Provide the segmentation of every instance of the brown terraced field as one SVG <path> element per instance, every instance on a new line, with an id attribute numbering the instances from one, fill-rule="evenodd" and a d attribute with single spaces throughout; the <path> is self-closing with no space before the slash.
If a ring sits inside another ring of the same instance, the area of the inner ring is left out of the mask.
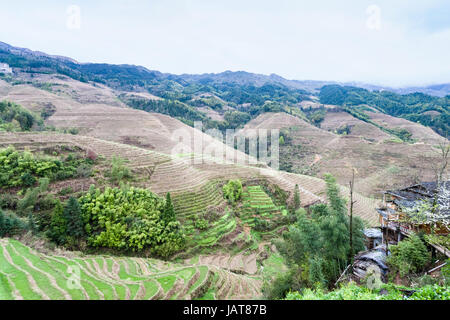
<path id="1" fill-rule="evenodd" d="M 149 179 L 143 182 L 144 186 L 156 193 L 162 195 L 168 192 L 172 193 L 175 199 L 185 197 L 191 201 L 183 201 L 178 212 L 181 216 L 190 210 L 193 205 L 199 210 L 211 204 L 220 204 L 222 201 L 219 188 L 212 186 L 211 181 L 226 181 L 230 179 L 240 178 L 244 181 L 252 179 L 263 179 L 278 185 L 287 192 L 291 192 L 298 183 L 303 206 L 307 206 L 324 200 L 325 184 L 323 180 L 313 177 L 288 173 L 271 169 L 226 163 L 214 158 L 208 158 L 199 164 L 192 163 L 192 157 L 175 157 L 133 146 L 77 135 L 46 133 L 0 133 L 0 146 L 5 147 L 13 145 L 17 148 L 37 149 L 52 145 L 74 145 L 86 150 L 93 150 L 99 155 L 109 158 L 119 156 L 127 160 L 127 165 L 131 168 L 143 170 L 149 169 L 151 173 Z M 376 200 L 357 195 L 361 200 L 355 205 L 355 213 L 371 223 L 376 223 Z M 195 194 L 194 198 L 188 194 Z M 210 201 L 216 198 L 216 202 Z"/>
<path id="2" fill-rule="evenodd" d="M 280 158 L 292 165 L 294 171 L 307 173 L 319 177 L 328 172 L 334 175 L 341 185 L 347 185 L 351 177 L 352 167 L 357 170 L 356 181 L 356 189 L 362 194 L 379 198 L 384 190 L 415 183 L 417 181 L 432 181 L 434 174 L 431 163 L 438 161 L 437 143 L 446 140 L 435 133 L 431 129 L 409 121 L 371 112 L 368 112 L 375 122 L 382 124 L 388 124 L 390 128 L 407 128 L 413 135 L 415 143 L 399 142 L 397 138 L 386 133 L 375 126 L 355 118 L 348 113 L 331 111 L 327 113 L 324 120 L 319 128 L 292 116 L 282 113 L 266 113 L 251 121 L 244 127 L 243 134 L 250 129 L 286 128 L 291 141 L 280 147 Z M 344 125 L 352 127 L 349 135 L 336 135 L 335 130 Z"/>

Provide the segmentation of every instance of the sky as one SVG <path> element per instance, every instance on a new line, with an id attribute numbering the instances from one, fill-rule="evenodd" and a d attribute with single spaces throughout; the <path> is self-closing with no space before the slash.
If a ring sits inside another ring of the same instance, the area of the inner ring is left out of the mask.
<path id="1" fill-rule="evenodd" d="M 219 73 L 227 70 L 269 74 L 275 73 L 288 79 L 311 80 L 355 81 L 396 87 L 450 82 L 450 1 L 446 0 L 316 0 L 312 1 L 292 0 L 112 0 L 42 0 L 38 1 L 18 0 L 0 0 L 0 40 L 12 45 L 70 57 L 80 62 L 97 62 L 141 65 L 153 70 L 177 74 Z"/>

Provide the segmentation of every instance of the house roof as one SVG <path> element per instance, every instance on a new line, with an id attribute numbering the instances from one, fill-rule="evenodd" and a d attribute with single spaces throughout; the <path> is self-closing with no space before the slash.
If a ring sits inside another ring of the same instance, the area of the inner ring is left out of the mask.
<path id="1" fill-rule="evenodd" d="M 434 213 L 439 215 L 439 220 L 450 220 L 450 209 L 448 205 L 449 197 L 445 195 L 450 192 L 450 180 L 449 180 L 442 183 L 438 191 L 438 186 L 436 182 L 425 182 L 396 190 L 389 190 L 384 193 L 395 196 L 395 198 L 391 201 L 404 212 L 411 212 L 419 208 L 425 202 L 432 204 L 437 197 L 437 211 Z M 386 210 L 378 209 L 377 211 L 385 217 Z"/>

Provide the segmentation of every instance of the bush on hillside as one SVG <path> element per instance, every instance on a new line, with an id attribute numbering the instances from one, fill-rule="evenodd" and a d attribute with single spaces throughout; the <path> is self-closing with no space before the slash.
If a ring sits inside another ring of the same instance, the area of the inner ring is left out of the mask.
<path id="1" fill-rule="evenodd" d="M 7 214 L 0 210 L 0 237 L 11 236 L 12 236 L 24 231 L 26 228 L 26 224 L 21 220 L 19 218 L 12 214 Z"/>
<path id="2" fill-rule="evenodd" d="M 406 239 L 400 242 L 396 245 L 390 246 L 391 255 L 387 258 L 387 262 L 391 268 L 395 272 L 399 272 L 402 277 L 407 275 L 413 273 L 421 272 L 430 260 L 430 254 L 422 240 L 415 234 Z"/>
<path id="3" fill-rule="evenodd" d="M 166 201 L 148 190 L 130 187 L 132 188 L 106 188 L 103 192 L 99 189 L 91 188 L 87 194 L 79 199 L 88 244 L 94 247 L 104 247 L 122 250 L 139 251 L 147 250 L 159 256 L 166 257 L 182 249 L 185 243 L 185 239 L 179 223 L 172 212 L 164 212 L 168 210 L 172 210 L 170 205 L 166 205 Z"/>
<path id="4" fill-rule="evenodd" d="M 225 199 L 227 199 L 229 203 L 234 205 L 238 201 L 240 200 L 242 196 L 243 190 L 242 184 L 240 180 L 230 180 L 227 184 L 223 186 L 223 194 Z"/>
<path id="5" fill-rule="evenodd" d="M 47 178 L 51 181 L 69 179 L 77 176 L 80 170 L 86 171 L 86 168 L 92 166 L 92 161 L 88 159 L 83 159 L 72 157 L 68 157 L 65 159 L 58 159 L 54 157 L 45 156 L 36 156 L 29 152 L 25 151 L 17 151 L 13 146 L 0 150 L 0 188 L 22 187 L 27 188 L 34 186 L 39 178 Z"/>

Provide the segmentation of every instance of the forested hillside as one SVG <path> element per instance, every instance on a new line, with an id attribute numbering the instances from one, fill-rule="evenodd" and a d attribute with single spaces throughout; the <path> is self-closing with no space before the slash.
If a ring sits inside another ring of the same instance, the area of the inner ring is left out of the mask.
<path id="1" fill-rule="evenodd" d="M 319 95 L 321 103 L 352 107 L 353 106 L 367 105 L 375 108 L 384 113 L 397 117 L 401 117 L 430 127 L 443 136 L 448 138 L 450 134 L 450 95 L 441 98 L 428 95 L 421 93 L 413 93 L 402 95 L 387 91 L 369 91 L 361 88 L 351 87 L 346 87 L 334 85 L 329 85 L 322 88 Z"/>

